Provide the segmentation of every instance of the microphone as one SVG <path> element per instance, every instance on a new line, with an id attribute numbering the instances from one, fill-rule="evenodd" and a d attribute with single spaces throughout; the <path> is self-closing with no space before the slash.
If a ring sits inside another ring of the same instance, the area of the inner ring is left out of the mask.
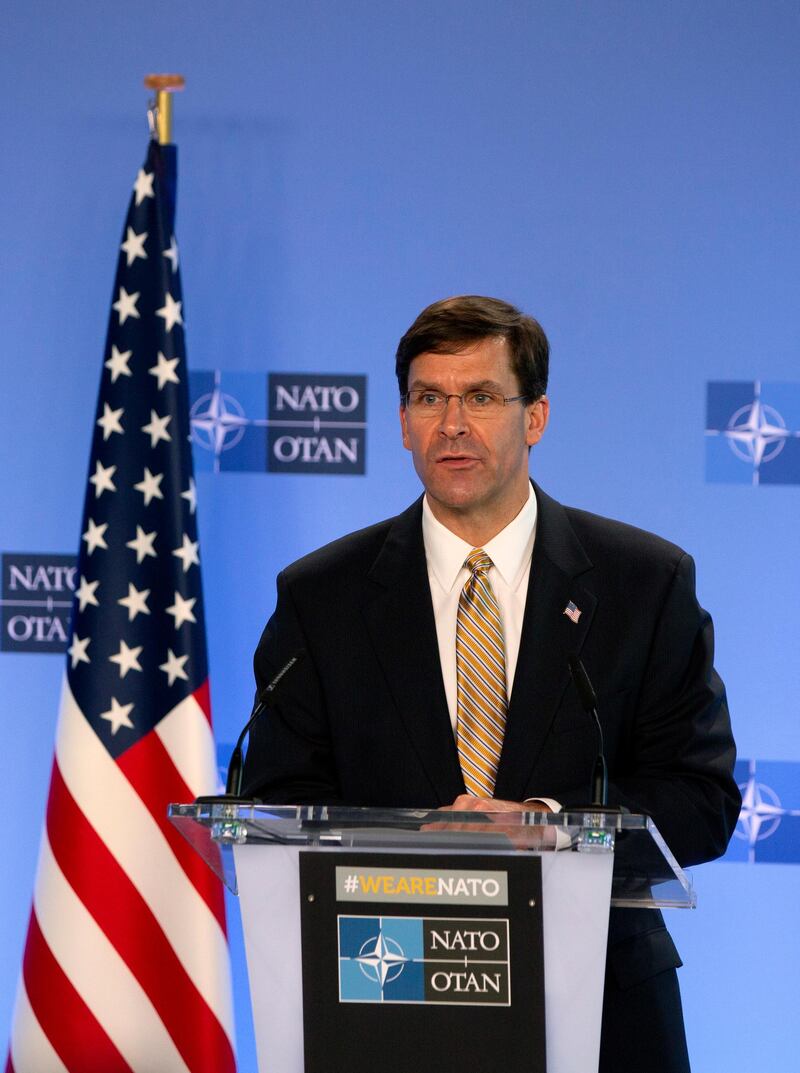
<path id="1" fill-rule="evenodd" d="M 243 757 L 242 748 L 245 738 L 260 715 L 269 707 L 274 693 L 281 681 L 305 655 L 305 650 L 301 649 L 290 658 L 257 696 L 249 718 L 238 738 L 230 758 L 224 795 L 201 796 L 196 799 L 195 804 L 222 804 L 241 800 L 241 786 L 243 774 Z"/>
<path id="2" fill-rule="evenodd" d="M 569 668 L 581 705 L 586 713 L 592 717 L 596 727 L 598 738 L 598 752 L 592 774 L 592 807 L 607 808 L 608 796 L 608 776 L 604 750 L 603 734 L 597 710 L 597 697 L 582 662 L 575 654 L 568 656 Z"/>

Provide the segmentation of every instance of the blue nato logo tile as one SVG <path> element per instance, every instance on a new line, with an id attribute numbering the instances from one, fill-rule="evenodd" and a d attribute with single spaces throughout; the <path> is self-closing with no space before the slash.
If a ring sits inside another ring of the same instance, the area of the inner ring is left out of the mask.
<path id="1" fill-rule="evenodd" d="M 196 471 L 229 472 L 265 472 L 267 468 L 267 442 L 266 438 L 267 408 L 266 375 L 261 374 L 213 371 L 192 372 L 189 377 L 191 434 Z"/>
<path id="2" fill-rule="evenodd" d="M 794 762 L 754 760 L 742 759 L 736 762 L 735 776 L 742 792 L 743 804 L 735 832 L 725 856 L 725 861 L 746 861 L 752 863 L 800 864 L 800 763 Z"/>
<path id="3" fill-rule="evenodd" d="M 339 976 L 340 1000 L 344 1002 L 422 1002 L 425 998 L 423 951 L 423 921 L 419 918 L 403 918 L 340 916 L 338 922 L 339 946 Z"/>
<path id="4" fill-rule="evenodd" d="M 236 472 L 309 473 L 331 475 L 363 475 L 366 470 L 366 377 L 362 374 L 283 373 L 259 374 L 216 370 L 190 373 L 190 415 L 195 464 L 197 471 Z"/>
<path id="5" fill-rule="evenodd" d="M 706 481 L 714 483 L 736 483 L 752 485 L 777 485 L 800 484 L 800 382 L 754 381 L 714 381 L 707 384 L 706 411 Z"/>

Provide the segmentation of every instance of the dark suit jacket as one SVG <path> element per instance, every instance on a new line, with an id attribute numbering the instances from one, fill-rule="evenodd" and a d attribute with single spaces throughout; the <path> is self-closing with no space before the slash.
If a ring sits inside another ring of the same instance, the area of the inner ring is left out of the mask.
<path id="1" fill-rule="evenodd" d="M 587 801 L 596 746 L 594 727 L 580 706 L 568 671 L 568 654 L 578 652 L 598 692 L 609 771 L 609 802 L 650 814 L 681 865 L 693 865 L 724 853 L 741 803 L 732 772 L 735 754 L 723 684 L 713 669 L 713 631 L 710 617 L 696 603 L 693 560 L 681 549 L 647 532 L 558 504 L 536 487 L 538 521 L 519 654 L 495 790 L 496 797 L 519 801 L 538 796 L 555 798 L 567 806 Z M 273 803 L 329 803 L 420 808 L 447 805 L 464 790 L 442 679 L 422 535 L 420 499 L 403 514 L 334 542 L 287 568 L 278 578 L 278 602 L 255 654 L 255 669 L 260 689 L 295 652 L 305 649 L 305 659 L 283 680 L 272 712 L 255 726 L 245 767 L 245 792 Z M 609 970 L 622 987 L 681 963 L 657 912 L 612 910 L 609 939 Z M 570 600 L 581 612 L 577 624 L 563 613 Z"/>

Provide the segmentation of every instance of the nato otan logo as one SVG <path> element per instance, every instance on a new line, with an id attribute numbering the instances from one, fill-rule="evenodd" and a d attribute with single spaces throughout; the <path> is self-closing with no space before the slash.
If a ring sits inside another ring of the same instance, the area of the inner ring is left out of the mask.
<path id="1" fill-rule="evenodd" d="M 743 759 L 736 762 L 735 775 L 742 794 L 743 803 L 736 829 L 725 856 L 725 861 L 746 861 L 752 863 L 800 864 L 800 762 L 749 760 Z"/>
<path id="2" fill-rule="evenodd" d="M 509 923 L 507 919 L 489 919 L 339 915 L 338 920 L 339 1002 L 510 1006 Z"/>
<path id="3" fill-rule="evenodd" d="M 756 485 L 800 484 L 800 383 L 749 381 L 707 383 L 706 452 L 706 477 L 709 482 L 738 483 Z"/>
<path id="4" fill-rule="evenodd" d="M 365 474 L 366 462 L 366 375 L 270 373 L 264 374 L 211 371 L 190 374 L 190 417 L 196 470 L 329 474 Z"/>
<path id="5" fill-rule="evenodd" d="M 76 583 L 76 559 L 74 555 L 54 554 L 3 553 L 2 558 L 2 638 L 0 648 L 4 651 L 53 653 L 66 651 L 70 617 Z"/>

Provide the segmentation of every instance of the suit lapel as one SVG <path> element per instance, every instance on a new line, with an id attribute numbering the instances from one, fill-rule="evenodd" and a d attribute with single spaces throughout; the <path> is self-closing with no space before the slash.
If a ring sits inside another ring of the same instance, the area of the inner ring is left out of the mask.
<path id="1" fill-rule="evenodd" d="M 442 805 L 450 804 L 464 788 L 444 691 L 422 533 L 422 502 L 421 498 L 393 523 L 386 540 L 368 575 L 363 606 L 363 613 L 377 657 L 386 678 L 398 712 L 434 793 Z"/>
<path id="2" fill-rule="evenodd" d="M 579 653 L 595 610 L 596 598 L 575 580 L 592 565 L 570 525 L 563 508 L 534 485 L 538 506 L 537 528 L 519 650 L 495 792 L 498 799 L 521 800 L 527 794 L 529 780 L 545 742 L 563 694 L 569 683 L 568 655 Z M 571 601 L 580 612 L 577 623 L 564 613 Z"/>

